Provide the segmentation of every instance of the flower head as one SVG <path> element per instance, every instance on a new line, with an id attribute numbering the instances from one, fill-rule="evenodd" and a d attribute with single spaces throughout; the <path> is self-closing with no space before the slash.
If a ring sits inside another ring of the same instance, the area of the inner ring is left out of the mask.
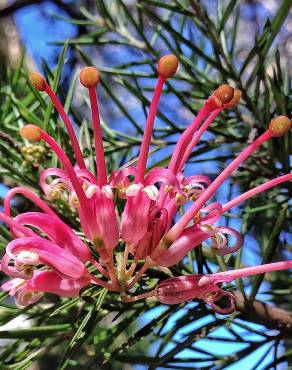
<path id="1" fill-rule="evenodd" d="M 62 168 L 45 168 L 40 175 L 40 185 L 47 199 L 53 202 L 60 198 L 77 211 L 83 233 L 82 241 L 69 226 L 64 223 L 52 209 L 35 194 L 22 187 L 12 189 L 5 198 L 5 212 L 0 214 L 0 219 L 8 224 L 14 239 L 7 245 L 5 254 L 1 262 L 2 271 L 14 278 L 1 287 L 16 297 L 19 303 L 25 305 L 38 301 L 45 291 L 66 297 L 77 296 L 82 288 L 90 284 L 96 284 L 121 293 L 123 301 L 133 301 L 153 295 L 165 304 L 178 303 L 195 298 L 200 298 L 217 312 L 228 313 L 235 309 L 235 300 L 232 293 L 223 290 L 220 285 L 242 275 L 292 267 L 290 261 L 211 275 L 191 275 L 171 278 L 161 282 L 154 290 L 132 297 L 126 293 L 132 289 L 149 267 L 170 267 L 182 260 L 188 252 L 207 240 L 218 256 L 236 252 L 243 245 L 243 238 L 239 232 L 229 227 L 220 226 L 220 219 L 225 212 L 250 197 L 292 178 L 291 174 L 280 176 L 244 193 L 224 205 L 210 201 L 217 190 L 249 156 L 271 137 L 283 135 L 290 130 L 291 122 L 287 117 L 282 116 L 274 118 L 265 132 L 249 145 L 212 181 L 207 176 L 200 174 L 185 176 L 183 169 L 196 144 L 221 111 L 233 108 L 239 101 L 241 92 L 227 84 L 219 86 L 207 99 L 193 121 L 182 134 L 175 147 L 167 168 L 156 167 L 147 172 L 148 156 L 156 114 L 165 81 L 177 73 L 178 59 L 172 54 L 161 58 L 158 63 L 158 78 L 147 117 L 137 165 L 115 170 L 111 175 L 107 173 L 97 95 L 100 73 L 95 67 L 84 67 L 80 73 L 80 82 L 88 91 L 90 102 L 97 177 L 87 169 L 73 126 L 61 103 L 43 76 L 36 72 L 29 76 L 33 87 L 48 95 L 65 125 L 77 162 L 73 163 L 55 140 L 44 130 L 33 124 L 29 124 L 21 128 L 20 135 L 30 141 L 44 141 L 57 156 Z M 10 200 L 18 192 L 31 199 L 42 212 L 26 212 L 14 218 L 10 218 Z M 124 206 L 120 217 L 115 207 L 118 197 L 122 199 Z M 191 204 L 182 216 L 176 218 L 178 208 L 187 203 Z M 94 266 L 101 278 L 88 271 L 88 263 Z M 122 261 L 115 251 L 120 243 L 119 249 L 124 248 Z M 90 248 L 99 256 L 97 261 L 91 252 Z M 138 261 L 144 261 L 144 265 L 138 269 Z M 220 304 L 222 299 L 226 301 L 225 306 Z"/>

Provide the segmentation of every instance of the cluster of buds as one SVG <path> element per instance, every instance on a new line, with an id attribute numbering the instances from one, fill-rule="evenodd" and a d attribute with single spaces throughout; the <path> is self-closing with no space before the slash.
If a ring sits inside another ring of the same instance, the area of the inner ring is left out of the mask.
<path id="1" fill-rule="evenodd" d="M 10 227 L 14 240 L 7 245 L 6 252 L 1 262 L 2 271 L 13 278 L 2 286 L 23 305 L 35 302 L 46 292 L 66 297 L 77 296 L 82 288 L 90 284 L 97 284 L 120 294 L 122 301 L 130 302 L 149 297 L 157 297 L 162 303 L 173 304 L 196 298 L 201 299 L 219 313 L 229 313 L 235 309 L 235 300 L 233 294 L 222 290 L 221 285 L 236 278 L 270 271 L 292 268 L 292 260 L 236 270 L 204 275 L 189 275 L 171 278 L 161 282 L 153 289 L 135 294 L 143 275 L 151 268 L 171 267 L 179 262 L 192 250 L 208 240 L 215 253 L 220 256 L 236 252 L 242 245 L 243 239 L 239 232 L 231 228 L 218 225 L 223 214 L 247 199 L 285 181 L 292 180 L 292 174 L 283 175 L 254 188 L 224 204 L 212 201 L 215 192 L 251 154 L 270 138 L 281 136 L 290 130 L 291 122 L 285 115 L 274 118 L 265 132 L 249 145 L 212 181 L 206 176 L 199 174 L 188 177 L 184 175 L 183 169 L 195 146 L 203 134 L 222 110 L 231 109 L 239 102 L 241 92 L 227 84 L 218 87 L 206 101 L 195 118 L 182 134 L 176 145 L 167 168 L 156 167 L 147 172 L 146 167 L 156 113 L 165 81 L 174 75 L 178 66 L 178 60 L 173 54 L 160 58 L 158 65 L 158 78 L 149 110 L 137 164 L 115 171 L 111 175 L 107 174 L 96 88 L 100 80 L 100 74 L 95 67 L 82 68 L 79 80 L 89 93 L 96 160 L 96 176 L 88 170 L 71 122 L 58 98 L 41 74 L 35 72 L 30 75 L 30 82 L 34 88 L 48 95 L 65 125 L 77 162 L 73 165 L 66 154 L 52 136 L 36 125 L 30 124 L 23 126 L 19 132 L 22 137 L 32 142 L 44 141 L 60 160 L 60 168 L 45 168 L 40 175 L 40 185 L 47 198 L 51 201 L 61 198 L 77 211 L 84 236 L 82 240 L 60 218 L 47 204 L 31 191 L 22 187 L 15 188 L 9 191 L 4 202 L 4 211 L 0 217 Z M 26 196 L 40 208 L 40 212 L 27 212 L 12 218 L 10 214 L 11 199 L 17 193 Z M 124 206 L 120 218 L 115 203 L 118 198 L 122 198 Z M 190 203 L 183 216 L 176 217 L 181 204 Z M 221 297 L 226 301 L 223 309 L 220 304 Z M 91 252 L 92 248 L 98 256 L 98 261 Z"/>
<path id="2" fill-rule="evenodd" d="M 24 158 L 24 165 L 28 164 L 32 164 L 35 167 L 37 167 L 44 157 L 45 153 L 45 149 L 44 146 L 40 145 L 36 145 L 30 144 L 31 145 L 26 145 L 21 148 L 21 152 Z"/>

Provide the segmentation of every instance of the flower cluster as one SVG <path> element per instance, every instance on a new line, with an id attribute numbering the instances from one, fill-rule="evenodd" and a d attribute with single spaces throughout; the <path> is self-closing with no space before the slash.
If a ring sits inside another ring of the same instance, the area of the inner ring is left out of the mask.
<path id="1" fill-rule="evenodd" d="M 227 84 L 218 87 L 206 101 L 193 121 L 182 134 L 176 145 L 167 168 L 156 167 L 147 172 L 147 160 L 156 113 L 165 81 L 174 75 L 178 66 L 178 60 L 173 54 L 161 58 L 158 63 L 158 78 L 147 119 L 137 165 L 117 170 L 108 176 L 105 160 L 96 88 L 100 78 L 99 72 L 93 67 L 82 68 L 79 81 L 89 92 L 92 117 L 93 136 L 95 148 L 97 177 L 88 170 L 71 122 L 59 100 L 42 75 L 36 72 L 30 74 L 30 82 L 34 88 L 47 94 L 57 110 L 66 127 L 76 159 L 75 166 L 53 137 L 36 125 L 30 124 L 23 126 L 19 132 L 22 137 L 32 142 L 44 141 L 56 155 L 60 162 L 61 168 L 45 168 L 40 175 L 40 185 L 47 199 L 51 201 L 61 199 L 77 210 L 84 238 L 80 239 L 69 226 L 65 224 L 51 208 L 34 193 L 23 187 L 15 188 L 8 192 L 4 202 L 4 213 L 0 213 L 0 219 L 9 225 L 13 239 L 6 247 L 6 252 L 1 262 L 2 272 L 14 278 L 1 286 L 22 305 L 30 304 L 40 299 L 45 291 L 66 297 L 78 296 L 81 289 L 91 284 L 96 284 L 119 293 L 125 303 L 152 296 L 157 297 L 162 303 L 173 304 L 196 298 L 201 299 L 219 313 L 229 313 L 235 309 L 235 299 L 232 293 L 222 290 L 221 285 L 236 278 L 270 271 L 292 268 L 292 260 L 236 270 L 204 275 L 189 275 L 170 278 L 161 282 L 152 290 L 135 296 L 135 287 L 142 275 L 153 267 L 169 267 L 178 263 L 192 250 L 208 239 L 215 253 L 220 256 L 237 251 L 242 245 L 242 237 L 239 232 L 229 227 L 218 226 L 218 222 L 223 214 L 247 199 L 282 182 L 292 180 L 292 174 L 283 175 L 254 188 L 223 205 L 211 200 L 222 183 L 261 145 L 270 138 L 281 136 L 290 130 L 291 122 L 285 115 L 274 118 L 265 132 L 249 145 L 212 181 L 206 176 L 198 174 L 188 177 L 184 175 L 183 168 L 199 139 L 222 110 L 231 109 L 238 103 L 241 93 Z M 23 194 L 40 208 L 40 212 L 27 212 L 12 218 L 10 214 L 11 199 L 16 194 Z M 119 198 L 123 199 L 124 208 L 119 218 L 115 203 Z M 175 222 L 178 209 L 189 202 L 188 210 Z M 226 301 L 223 309 L 220 303 L 221 297 Z M 91 249 L 100 257 L 94 259 Z"/>

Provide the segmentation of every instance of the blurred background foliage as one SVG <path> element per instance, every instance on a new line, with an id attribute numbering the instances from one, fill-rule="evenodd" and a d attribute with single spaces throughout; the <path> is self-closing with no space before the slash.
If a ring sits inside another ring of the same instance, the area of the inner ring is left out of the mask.
<path id="1" fill-rule="evenodd" d="M 1 34 L 0 39 L 0 176 L 2 183 L 9 187 L 20 185 L 28 186 L 42 196 L 37 182 L 41 168 L 58 165 L 55 156 L 41 144 L 36 145 L 23 141 L 17 132 L 25 122 L 32 122 L 49 131 L 73 159 L 72 151 L 62 124 L 55 124 L 59 118 L 46 97 L 32 89 L 27 81 L 28 70 L 37 68 L 42 70 L 74 120 L 88 165 L 93 168 L 93 146 L 87 95 L 78 83 L 78 69 L 85 65 L 94 65 L 101 71 L 102 77 L 98 93 L 100 102 L 108 169 L 112 170 L 136 162 L 145 120 L 156 78 L 156 61 L 161 55 L 173 53 L 180 59 L 179 72 L 167 83 L 154 130 L 150 165 L 166 166 L 179 134 L 197 112 L 202 103 L 219 84 L 227 82 L 242 91 L 242 100 L 236 109 L 222 112 L 193 153 L 186 168 L 186 174 L 205 174 L 213 179 L 235 155 L 266 129 L 271 118 L 277 115 L 291 115 L 291 74 L 292 32 L 291 1 L 181 0 L 163 1 L 159 0 L 25 1 L 0 1 Z M 74 299 L 61 299 L 47 295 L 41 302 L 23 309 L 18 308 L 1 293 L 0 315 L 2 346 L 0 357 L 1 369 L 213 369 L 284 369 L 292 363 L 291 338 L 292 313 L 291 278 L 288 272 L 279 272 L 244 280 L 230 286 L 238 298 L 238 312 L 226 317 L 214 314 L 198 301 L 170 307 L 160 305 L 152 301 L 122 304 L 116 296 L 97 288 L 90 288 Z M 225 224 L 240 230 L 245 236 L 245 242 L 241 252 L 234 256 L 219 259 L 203 246 L 192 252 L 184 261 L 172 269 L 172 274 L 199 273 L 291 258 L 291 183 L 286 183 L 249 201 L 225 216 Z M 242 192 L 269 179 L 291 171 L 291 134 L 272 140 L 253 155 L 218 192 L 216 200 L 224 202 Z M 72 25 L 74 37 L 56 37 L 50 46 L 54 52 L 49 63 L 20 47 L 25 37 L 16 26 L 17 14 L 33 4 L 51 26 L 46 32 L 53 34 L 59 23 Z M 75 214 L 63 202 L 51 204 L 78 233 L 79 224 Z M 15 213 L 35 208 L 32 204 L 19 197 L 15 203 Z M 0 244 L 3 251 L 10 238 L 10 233 L 1 225 Z M 154 279 L 167 277 L 162 272 L 152 271 Z M 53 10 L 46 12 L 47 3 L 54 4 Z M 276 313 L 274 306 L 284 310 Z"/>

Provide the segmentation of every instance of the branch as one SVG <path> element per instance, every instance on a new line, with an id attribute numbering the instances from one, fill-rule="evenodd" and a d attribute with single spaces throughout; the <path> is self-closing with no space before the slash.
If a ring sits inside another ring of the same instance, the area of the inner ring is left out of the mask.
<path id="1" fill-rule="evenodd" d="M 279 308 L 270 305 L 256 300 L 252 302 L 248 303 L 245 301 L 243 295 L 238 291 L 232 293 L 235 295 L 237 303 L 237 310 L 241 312 L 240 317 L 241 319 L 263 325 L 268 328 L 272 329 L 276 329 L 280 331 L 283 335 L 287 336 L 292 333 L 292 312 Z"/>

